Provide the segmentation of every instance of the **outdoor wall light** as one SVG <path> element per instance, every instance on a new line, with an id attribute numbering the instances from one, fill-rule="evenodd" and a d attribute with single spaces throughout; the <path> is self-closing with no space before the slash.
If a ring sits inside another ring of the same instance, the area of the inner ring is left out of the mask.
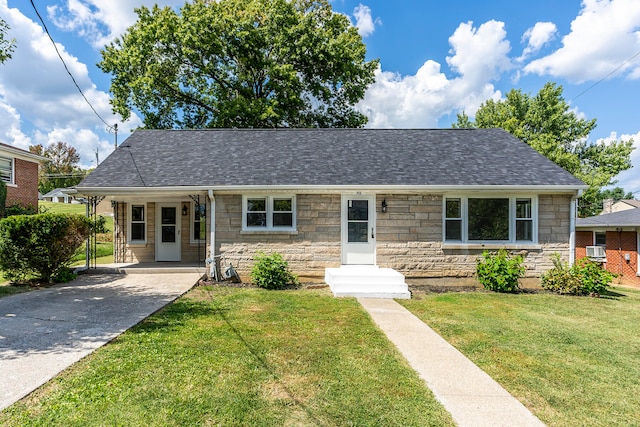
<path id="1" fill-rule="evenodd" d="M 386 213 L 387 209 L 387 204 L 386 199 L 383 199 L 382 203 L 381 204 L 381 209 L 383 213 Z"/>
<path id="2" fill-rule="evenodd" d="M 183 204 L 182 211 L 182 215 L 185 216 L 187 215 L 188 209 L 186 204 Z"/>

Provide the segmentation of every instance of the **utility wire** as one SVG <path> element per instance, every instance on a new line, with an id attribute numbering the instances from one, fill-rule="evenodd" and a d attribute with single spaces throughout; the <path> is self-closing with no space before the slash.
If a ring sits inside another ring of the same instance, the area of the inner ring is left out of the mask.
<path id="1" fill-rule="evenodd" d="M 37 9 L 35 5 L 33 0 L 30 0 L 30 2 L 43 27 L 45 31 L 52 43 L 56 52 L 64 67 L 66 71 L 71 78 L 74 84 L 86 102 L 95 114 L 107 127 L 110 131 L 115 128 L 111 125 L 110 125 L 103 119 L 90 102 L 85 95 L 79 86 L 76 80 L 68 68 L 58 49 L 56 44 L 47 27 L 43 19 Z"/>
<path id="2" fill-rule="evenodd" d="M 594 87 L 615 73 L 624 66 L 640 55 L 640 51 L 638 51 L 638 52 L 628 59 L 605 76 L 591 85 L 569 101 L 570 102 L 574 101 L 575 100 Z"/>

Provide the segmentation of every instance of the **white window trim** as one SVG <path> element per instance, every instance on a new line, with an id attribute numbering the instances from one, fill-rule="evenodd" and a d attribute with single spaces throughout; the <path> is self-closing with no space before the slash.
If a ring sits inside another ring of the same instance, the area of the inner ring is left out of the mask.
<path id="1" fill-rule="evenodd" d="M 206 240 L 206 234 L 204 239 L 195 239 L 194 236 L 195 227 L 194 226 L 195 222 L 196 204 L 194 201 L 191 201 L 190 220 L 189 230 L 190 238 L 190 243 L 193 244 L 204 243 Z M 201 227 L 203 223 L 208 228 L 206 224 L 207 220 L 207 216 L 206 215 L 203 222 L 202 218 L 200 221 Z M 205 207 L 205 216 L 207 213 L 207 207 L 205 202 L 200 205 Z"/>
<path id="2" fill-rule="evenodd" d="M 144 245 L 147 243 L 148 231 L 148 216 L 149 212 L 148 210 L 147 203 L 128 203 L 127 210 L 128 208 L 127 221 L 127 243 L 130 245 Z M 131 228 L 132 220 L 132 209 L 134 205 L 137 206 L 143 206 L 144 210 L 144 218 L 145 240 L 132 240 L 131 236 L 132 226 Z"/>
<path id="3" fill-rule="evenodd" d="M 493 245 L 513 245 L 519 247 L 524 247 L 530 245 L 538 245 L 538 199 L 537 195 L 523 194 L 476 194 L 468 195 L 454 194 L 444 195 L 442 202 L 442 238 L 443 244 L 452 248 L 479 245 L 485 247 Z M 509 240 L 468 240 L 468 199 L 473 199 L 480 198 L 509 199 Z M 516 203 L 517 199 L 527 199 L 531 199 L 532 207 L 531 206 L 532 221 L 532 234 L 533 240 L 516 240 Z M 460 199 L 461 205 L 461 240 L 446 240 L 446 203 L 447 199 Z"/>
<path id="4" fill-rule="evenodd" d="M 10 181 L 7 181 L 5 184 L 9 186 L 16 186 L 15 181 L 15 158 L 10 157 L 0 156 L 0 158 L 8 160 L 12 161 L 11 162 L 11 174 Z"/>
<path id="5" fill-rule="evenodd" d="M 296 199 L 295 195 L 289 194 L 266 195 L 264 194 L 245 194 L 242 199 L 242 232 L 295 232 L 297 229 L 297 218 Z M 267 223 L 266 227 L 247 226 L 247 200 L 256 198 L 259 199 L 261 198 L 266 199 L 266 211 Z M 291 199 L 292 203 L 292 226 L 288 227 L 278 226 L 273 226 L 273 205 L 275 199 Z"/>

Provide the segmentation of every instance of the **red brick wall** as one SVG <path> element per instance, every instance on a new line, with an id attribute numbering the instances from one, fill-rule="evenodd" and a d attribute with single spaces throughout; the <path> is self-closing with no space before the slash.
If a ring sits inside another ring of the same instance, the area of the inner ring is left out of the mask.
<path id="1" fill-rule="evenodd" d="M 637 233 L 634 231 L 623 231 L 619 233 L 615 231 L 607 231 L 606 235 L 607 257 L 607 262 L 606 266 L 607 270 L 621 276 L 613 281 L 619 283 L 631 283 L 640 284 L 640 278 L 637 277 L 638 267 L 637 244 Z M 629 254 L 630 260 L 628 263 L 625 259 L 625 254 Z"/>
<path id="2" fill-rule="evenodd" d="M 609 271 L 618 275 L 619 277 L 614 279 L 614 283 L 633 284 L 640 285 L 640 277 L 637 276 L 638 269 L 637 232 L 633 231 L 623 231 L 619 233 L 615 231 L 606 231 L 606 252 L 607 262 L 604 267 Z M 586 257 L 586 247 L 594 244 L 592 231 L 576 231 L 576 260 Z M 630 259 L 628 263 L 624 257 L 628 252 Z"/>
<path id="3" fill-rule="evenodd" d="M 577 260 L 586 257 L 586 246 L 590 246 L 593 245 L 593 231 L 576 231 L 576 241 L 575 245 L 576 247 L 576 251 L 575 255 Z"/>
<path id="4" fill-rule="evenodd" d="M 15 165 L 14 166 L 15 175 L 14 180 L 15 185 L 7 184 L 7 193 L 6 206 L 18 204 L 25 206 L 32 206 L 37 207 L 38 201 L 38 163 L 36 163 L 14 158 Z"/>

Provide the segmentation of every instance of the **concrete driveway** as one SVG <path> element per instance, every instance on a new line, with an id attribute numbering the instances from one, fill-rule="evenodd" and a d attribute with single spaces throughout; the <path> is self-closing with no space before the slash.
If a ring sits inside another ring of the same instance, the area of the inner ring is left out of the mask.
<path id="1" fill-rule="evenodd" d="M 82 275 L 73 282 L 11 296 L 0 299 L 0 411 L 28 394 L 54 377 L 60 372 L 185 293 L 194 286 L 201 275 L 195 272 L 182 273 L 140 274 L 92 274 Z"/>

